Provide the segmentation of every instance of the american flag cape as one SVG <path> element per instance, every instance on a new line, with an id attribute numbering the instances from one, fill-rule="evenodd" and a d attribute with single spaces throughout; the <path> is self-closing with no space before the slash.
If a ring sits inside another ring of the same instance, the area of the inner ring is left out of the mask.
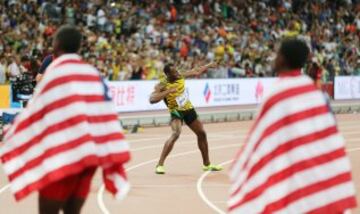
<path id="1" fill-rule="evenodd" d="M 355 192 L 352 180 L 350 164 L 346 154 L 344 141 L 337 128 L 335 118 L 331 112 L 322 93 L 316 89 L 314 84 L 308 76 L 300 76 L 300 72 L 295 72 L 292 76 L 282 77 L 275 84 L 276 88 L 263 101 L 254 124 L 243 146 L 236 156 L 230 170 L 231 185 L 228 207 L 230 213 L 248 214 L 271 213 L 296 214 L 300 213 L 327 214 L 340 214 L 356 206 Z"/>
<path id="2" fill-rule="evenodd" d="M 77 54 L 65 54 L 54 60 L 48 68 L 44 77 L 37 87 L 33 97 L 27 106 L 15 120 L 13 125 L 6 131 L 0 151 L 1 159 L 5 172 L 9 179 L 12 192 L 17 200 L 21 200 L 32 192 L 40 189 L 51 183 L 71 175 L 79 173 L 88 167 L 100 166 L 103 170 L 103 180 L 106 188 L 118 198 L 125 196 L 129 189 L 123 165 L 130 158 L 128 145 L 125 141 L 116 111 L 108 94 L 108 89 L 95 68 L 81 60 Z"/>

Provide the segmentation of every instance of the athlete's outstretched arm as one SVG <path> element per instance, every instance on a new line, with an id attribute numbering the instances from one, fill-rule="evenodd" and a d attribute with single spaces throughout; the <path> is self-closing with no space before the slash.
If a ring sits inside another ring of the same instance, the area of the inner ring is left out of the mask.
<path id="1" fill-rule="evenodd" d="M 170 88 L 172 89 L 165 90 L 165 87 L 160 84 L 157 84 L 154 90 L 150 96 L 150 98 L 149 100 L 151 104 L 154 104 L 159 102 L 165 98 L 165 97 L 171 93 L 177 92 L 175 88 Z"/>
<path id="2" fill-rule="evenodd" d="M 191 70 L 182 74 L 185 78 L 197 76 L 199 76 L 205 72 L 208 68 L 214 68 L 218 65 L 217 64 L 216 62 L 211 62 L 213 63 L 206 64 L 206 65 L 195 68 L 194 68 Z"/>

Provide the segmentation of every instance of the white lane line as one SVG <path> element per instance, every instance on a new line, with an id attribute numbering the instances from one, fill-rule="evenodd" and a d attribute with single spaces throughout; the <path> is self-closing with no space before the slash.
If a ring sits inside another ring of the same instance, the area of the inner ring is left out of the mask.
<path id="1" fill-rule="evenodd" d="M 360 138 L 349 138 L 347 139 L 345 138 L 346 143 L 350 144 L 350 143 L 354 145 L 354 143 L 360 143 Z"/>
<path id="2" fill-rule="evenodd" d="M 224 135 L 224 137 L 222 137 L 223 135 L 221 134 L 227 134 L 236 133 L 233 131 L 229 132 L 219 132 L 219 135 L 215 134 L 208 137 L 208 138 L 212 138 L 216 137 L 216 139 L 212 139 L 211 141 L 216 141 L 220 140 L 233 139 L 233 137 Z M 146 146 L 134 149 L 131 149 L 131 152 L 141 151 L 151 149 L 160 148 L 164 146 L 162 145 L 156 145 L 152 146 Z M 130 145 L 134 142 L 148 141 L 158 139 L 165 139 L 163 138 L 149 138 L 147 139 L 139 139 L 131 140 Z M 10 184 L 5 184 L 0 190 L 0 194 L 4 193 L 9 187 L 10 189 Z M 180 139 L 178 143 L 179 144 L 179 146 L 186 145 L 194 144 L 194 142 L 182 143 L 180 145 L 179 143 L 183 141 Z M 193 135 L 188 134 L 186 135 L 182 135 L 182 137 L 193 137 Z M 242 135 L 238 135 L 240 140 L 244 138 L 246 136 Z M 99 192 L 101 190 L 100 188 Z"/>
<path id="3" fill-rule="evenodd" d="M 218 201 L 213 201 L 213 203 L 220 204 L 227 204 L 227 201 L 224 201 L 220 200 Z"/>
<path id="4" fill-rule="evenodd" d="M 140 133 L 138 134 L 126 135 L 126 139 L 130 141 L 130 143 L 137 142 L 143 142 L 157 140 L 161 140 L 166 139 L 171 135 L 167 135 L 151 134 Z M 229 135 L 246 134 L 249 132 L 249 129 L 243 130 L 245 129 L 240 129 L 242 130 L 233 131 L 229 131 L 217 132 L 211 135 L 211 131 L 208 131 L 208 138 L 219 136 Z M 360 132 L 354 131 L 354 127 L 355 128 L 353 124 L 348 125 L 343 124 L 338 126 L 341 134 L 357 134 Z M 180 135 L 182 136 L 181 137 L 192 137 L 196 136 L 192 133 L 184 133 Z M 357 121 L 356 124 L 360 124 Z"/>
<path id="5" fill-rule="evenodd" d="M 104 203 L 104 192 L 105 190 L 104 185 L 102 185 L 99 190 L 97 195 L 97 199 L 98 205 L 103 214 L 110 214 L 109 210 L 106 207 Z M 137 168 L 156 162 L 159 159 L 151 159 L 153 160 L 146 161 L 128 168 L 127 171 L 128 172 Z M 229 132 L 222 132 L 217 134 L 235 134 L 244 133 L 246 132 L 238 131 L 233 131 Z M 178 155 L 182 156 L 194 153 L 195 151 L 188 153 L 179 153 Z M 346 123 L 344 124 L 345 123 L 341 124 L 346 127 L 351 124 Z M 172 157 L 170 154 L 169 158 L 179 157 L 177 155 L 173 155 Z M 151 140 L 157 140 L 164 139 L 164 138 L 154 138 Z M 158 148 L 155 146 L 150 146 L 147 148 Z M 147 141 L 149 140 L 143 139 L 144 140 L 141 139 L 137 141 Z M 139 148 L 137 151 L 144 150 L 140 148 Z M 345 130 L 341 133 L 347 133 Z M 240 144 L 235 144 L 238 146 L 240 146 Z M 205 175 L 204 179 L 206 177 Z"/>
<path id="6" fill-rule="evenodd" d="M 167 135 L 162 135 L 162 137 L 154 137 L 159 135 L 155 135 L 151 137 L 153 138 L 143 138 L 148 136 L 145 135 L 144 137 L 142 134 L 138 134 L 140 135 L 136 136 L 136 139 L 132 139 L 132 137 L 126 136 L 126 140 L 129 141 L 130 145 L 137 142 L 143 142 L 154 141 L 158 140 L 165 141 L 169 136 L 170 138 L 170 133 L 167 137 Z M 240 135 L 244 135 L 248 132 L 242 131 L 227 131 L 223 132 L 218 132 L 214 134 L 208 134 L 208 138 L 214 138 L 226 136 L 229 137 L 231 136 L 232 137 Z M 189 133 L 191 134 L 183 134 L 180 136 L 182 140 L 182 138 L 195 137 L 195 134 Z M 142 137 L 139 139 L 137 138 Z"/>
<path id="7" fill-rule="evenodd" d="M 0 194 L 1 194 L 7 190 L 10 186 L 10 184 L 7 184 L 0 189 Z"/>
<path id="8" fill-rule="evenodd" d="M 200 109 L 198 111 L 200 115 L 204 114 L 209 115 L 207 114 L 226 113 L 233 113 L 234 111 L 235 110 L 219 110 L 207 111 L 203 111 Z M 141 118 L 150 118 L 163 117 L 170 116 L 166 113 L 162 113 L 154 112 L 154 114 L 147 114 L 141 115 L 140 113 Z M 126 116 L 127 115 L 119 117 L 119 119 L 123 120 L 130 119 L 138 119 L 139 117 L 139 115 L 130 115 Z M 251 111 L 251 112 L 256 110 L 256 106 L 253 107 L 255 108 L 247 108 L 241 109 L 241 112 L 246 112 Z M 237 111 L 235 111 L 235 113 L 239 112 Z"/>
<path id="9" fill-rule="evenodd" d="M 240 110 L 235 107 L 233 109 L 219 110 L 206 110 L 198 109 L 199 114 L 201 115 L 205 115 L 221 113 L 221 114 L 228 113 L 245 113 L 250 112 L 254 113 L 258 110 L 258 106 L 254 105 L 253 107 L 244 108 L 240 109 Z M 167 113 L 159 112 L 160 111 L 156 111 L 152 113 L 154 114 L 150 114 L 147 112 L 139 112 L 139 114 L 135 115 L 132 114 L 128 115 L 119 116 L 120 121 L 121 120 L 136 119 L 138 120 L 140 116 L 142 119 L 145 118 L 167 117 L 168 115 Z M 340 103 L 336 104 L 332 103 L 331 106 L 334 107 L 341 107 L 345 105 L 350 107 L 350 105 L 355 106 L 359 105 L 359 103 L 346 103 L 344 104 Z"/>
<path id="10" fill-rule="evenodd" d="M 146 150 L 152 149 L 159 148 L 163 147 L 163 145 L 154 145 L 152 146 L 146 146 L 138 148 L 132 149 L 130 147 L 130 151 L 133 152 L 141 151 Z M 234 138 L 233 136 L 226 136 L 224 135 L 223 137 L 219 136 L 215 138 L 215 136 L 212 140 L 211 138 L 211 142 L 218 141 L 223 141 L 231 139 L 235 139 Z M 194 145 L 194 143 L 196 144 L 196 142 L 192 142 L 185 141 L 184 144 L 180 139 L 177 146 L 178 147 L 190 145 Z M 241 140 L 245 139 L 245 135 L 240 135 L 236 138 L 239 140 L 240 140 L 239 146 L 241 145 Z M 196 141 L 195 139 L 194 141 Z"/>
<path id="11" fill-rule="evenodd" d="M 155 145 L 153 146 L 147 146 L 134 149 L 131 149 L 130 147 L 130 151 L 133 152 L 142 151 L 152 149 L 163 147 L 163 145 Z M 193 142 L 189 142 L 185 143 L 182 143 L 177 146 L 178 147 L 188 145 L 192 145 L 195 143 Z"/>
<path id="12" fill-rule="evenodd" d="M 104 214 L 110 214 L 103 202 L 104 186 L 102 185 L 99 190 L 98 192 L 97 199 L 99 207 Z M 131 140 L 131 142 L 138 142 L 154 140 L 165 139 L 163 138 L 157 137 L 159 138 L 138 139 Z M 151 146 L 138 148 L 133 150 L 134 151 L 139 151 L 147 149 L 162 147 L 164 145 L 160 145 L 158 146 Z M 230 132 L 219 132 L 219 135 L 216 136 L 222 136 L 223 134 L 242 133 L 239 131 L 232 131 Z M 10 184 L 7 184 L 0 189 L 0 194 L 1 194 L 7 190 L 10 186 Z M 355 148 L 347 150 L 349 152 L 359 151 L 360 150 L 360 146 L 359 148 Z M 154 162 L 152 161 L 150 163 L 142 164 L 144 165 L 146 165 L 152 163 Z M 132 169 L 132 167 L 130 167 L 127 171 L 133 170 Z M 190 143 L 184 143 L 186 144 L 181 144 L 183 145 L 192 144 Z M 135 168 L 134 169 L 143 166 L 141 165 L 142 166 L 135 166 Z M 346 132 L 345 130 L 345 133 L 356 133 L 354 132 Z M 349 139 L 350 141 L 358 139 L 356 138 L 354 139 Z M 229 139 L 234 139 L 229 136 Z M 169 156 L 169 158 L 174 158 L 171 156 Z M 187 138 L 187 135 L 183 135 L 184 137 L 186 136 Z M 235 144 L 239 146 L 241 144 Z M 204 179 L 206 177 L 205 175 Z"/>
<path id="13" fill-rule="evenodd" d="M 349 135 L 360 134 L 360 132 L 358 131 L 343 131 L 345 130 L 341 131 L 340 129 L 340 133 L 343 135 Z"/>
<path id="14" fill-rule="evenodd" d="M 97 196 L 97 203 L 99 208 L 103 214 L 110 214 L 109 210 L 106 207 L 104 203 L 103 197 L 105 188 L 104 185 L 103 183 L 98 191 Z"/>
<path id="15" fill-rule="evenodd" d="M 97 200 L 98 206 L 102 213 L 105 214 L 110 214 L 110 213 L 106 206 L 105 207 L 104 198 L 104 191 L 105 189 L 103 183 L 99 190 L 97 196 Z M 136 169 L 146 165 L 156 163 L 158 160 L 158 158 L 155 158 L 135 165 L 130 167 L 125 170 L 128 172 L 129 172 Z M 188 155 L 197 153 L 198 151 L 198 149 L 197 149 L 186 152 L 184 152 L 173 155 L 168 156 L 167 160 L 168 159 L 172 159 L 173 158 L 180 157 Z M 235 143 L 237 144 L 232 144 L 221 146 L 211 148 L 208 150 L 217 150 L 235 147 L 239 147 L 241 144 L 239 143 Z"/>
<path id="16" fill-rule="evenodd" d="M 345 150 L 350 153 L 351 152 L 360 151 L 360 147 L 358 147 L 354 148 Z"/>
<path id="17" fill-rule="evenodd" d="M 130 139 L 126 138 L 129 142 L 130 140 L 130 144 L 137 142 L 144 142 L 158 140 L 162 140 L 167 138 L 165 137 L 155 137 L 153 138 L 148 138 L 134 139 L 134 140 L 132 139 L 128 140 Z"/>
<path id="18" fill-rule="evenodd" d="M 200 177 L 197 182 L 197 191 L 200 197 L 209 207 L 210 208 L 219 214 L 224 214 L 227 212 L 225 211 L 224 211 L 215 205 L 215 203 L 221 203 L 215 201 L 211 202 L 206 195 L 207 194 L 204 194 L 202 186 L 203 186 L 203 182 L 205 179 L 211 172 L 204 172 Z M 351 152 L 360 151 L 360 147 L 356 147 L 358 148 L 347 149 L 346 151 L 349 153 Z M 229 161 L 221 162 L 223 163 L 219 164 L 223 166 L 229 164 L 234 160 L 227 160 Z"/>
<path id="19" fill-rule="evenodd" d="M 202 185 L 204 180 L 211 172 L 212 171 L 210 171 L 202 174 L 199 178 L 196 186 L 198 194 L 203 201 L 204 201 L 206 205 L 217 213 L 221 214 L 225 214 L 226 212 L 219 208 L 212 202 L 207 198 L 203 191 Z M 228 160 L 226 161 L 219 164 L 219 165 L 223 166 L 232 162 L 234 160 Z"/>
<path id="20" fill-rule="evenodd" d="M 129 141 L 130 145 L 134 143 L 146 142 L 151 141 L 156 141 L 161 140 L 161 142 L 166 140 L 170 135 L 168 136 L 158 137 L 147 138 L 145 135 L 144 137 L 140 135 L 137 137 L 143 137 L 139 139 L 136 139 L 126 138 L 127 141 Z M 186 138 L 190 137 L 194 137 L 194 135 L 186 134 L 187 135 L 183 134 L 185 135 L 180 136 Z"/>
<path id="21" fill-rule="evenodd" d="M 148 185 L 144 184 L 146 185 L 132 185 L 132 188 L 180 188 L 178 187 L 185 188 L 189 188 L 193 187 L 193 184 L 180 184 L 158 185 Z M 208 187 L 216 187 L 214 188 L 221 187 L 229 187 L 229 185 L 223 184 L 210 184 L 212 185 L 208 185 Z"/>

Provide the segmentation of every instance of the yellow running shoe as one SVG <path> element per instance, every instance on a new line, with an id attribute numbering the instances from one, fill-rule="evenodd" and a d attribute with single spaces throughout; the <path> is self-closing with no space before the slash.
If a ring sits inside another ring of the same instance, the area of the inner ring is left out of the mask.
<path id="1" fill-rule="evenodd" d="M 209 164 L 208 166 L 203 166 L 203 171 L 220 171 L 224 168 L 222 166 L 218 165 Z"/>
<path id="2" fill-rule="evenodd" d="M 158 165 L 156 168 L 155 173 L 158 174 L 165 174 L 165 170 L 164 166 Z"/>

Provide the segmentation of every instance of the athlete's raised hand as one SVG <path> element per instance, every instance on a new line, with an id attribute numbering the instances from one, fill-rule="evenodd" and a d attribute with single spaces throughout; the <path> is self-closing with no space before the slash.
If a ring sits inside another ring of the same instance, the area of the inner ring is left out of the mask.
<path id="1" fill-rule="evenodd" d="M 218 67 L 219 63 L 215 61 L 216 62 L 212 62 L 204 66 L 204 67 L 209 68 L 214 68 Z"/>
<path id="2" fill-rule="evenodd" d="M 199 76 L 209 69 L 210 68 L 215 68 L 219 65 L 218 64 L 217 62 L 213 62 L 209 63 L 205 65 L 195 68 L 187 72 L 186 72 L 183 74 L 185 78 L 186 77 Z"/>

